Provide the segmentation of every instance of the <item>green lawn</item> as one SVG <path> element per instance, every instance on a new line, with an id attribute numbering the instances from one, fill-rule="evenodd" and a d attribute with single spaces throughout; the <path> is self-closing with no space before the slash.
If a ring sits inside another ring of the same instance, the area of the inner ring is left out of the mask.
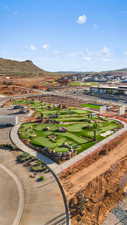
<path id="1" fill-rule="evenodd" d="M 73 86 L 85 86 L 85 82 L 76 81 L 72 81 L 68 83 L 70 84 L 68 85 Z"/>
<path id="2" fill-rule="evenodd" d="M 100 109 L 101 106 L 100 105 L 92 104 L 81 104 L 82 107 L 87 107 L 93 109 Z"/>
<path id="3" fill-rule="evenodd" d="M 62 124 L 39 124 L 33 123 L 31 126 L 31 123 L 25 124 L 22 125 L 19 131 L 20 137 L 24 139 L 27 139 L 34 145 L 42 147 L 46 147 L 49 149 L 54 150 L 57 152 L 67 152 L 69 148 L 62 147 L 64 143 L 67 143 L 75 149 L 76 149 L 78 153 L 82 152 L 83 151 L 94 144 L 95 144 L 95 141 L 93 141 L 94 135 L 93 127 L 94 123 L 94 121 L 90 122 L 92 123 L 78 121 L 75 123 Z M 104 139 L 101 137 L 101 133 L 103 133 L 107 131 L 108 130 L 112 130 L 119 127 L 120 126 L 117 122 L 111 121 L 102 121 L 100 120 L 96 129 L 96 137 L 97 141 L 100 140 Z M 64 126 L 67 130 L 67 131 L 62 133 L 57 130 L 60 126 Z M 48 126 L 50 130 L 46 131 L 42 130 Z M 49 136 L 55 136 L 55 140 L 50 139 Z M 72 121 L 71 118 L 70 121 Z"/>
<path id="4" fill-rule="evenodd" d="M 60 124 L 46 123 L 25 123 L 20 127 L 19 132 L 20 137 L 28 141 L 35 146 L 39 146 L 43 149 L 46 146 L 49 150 L 53 150 L 56 152 L 68 152 L 71 146 L 76 150 L 77 154 L 85 150 L 101 140 L 105 139 L 100 135 L 109 130 L 115 131 L 115 129 L 118 129 L 122 126 L 118 122 L 111 120 L 106 119 L 108 118 L 102 118 L 96 115 L 91 117 L 91 112 L 87 110 L 84 110 L 72 107 L 67 109 L 60 109 L 53 105 L 37 101 L 25 100 L 17 100 L 14 104 L 25 104 L 34 109 L 38 116 L 39 112 L 41 117 L 42 113 L 44 118 L 49 118 L 49 120 L 52 115 L 57 114 L 59 117 L 50 119 L 59 123 Z M 87 104 L 82 104 L 82 107 L 86 107 L 94 109 L 99 109 L 101 105 Z M 63 132 L 60 132 L 57 128 L 63 128 L 67 129 Z M 48 127 L 48 130 L 43 129 Z M 96 139 L 95 134 L 94 129 L 96 132 Z M 50 110 L 49 108 L 50 105 Z"/>
<path id="5" fill-rule="evenodd" d="M 51 142 L 48 138 L 41 136 L 43 137 L 40 137 L 32 138 L 31 142 L 32 144 L 41 146 L 46 147 L 53 149 L 58 146 L 56 145 L 58 144 Z"/>

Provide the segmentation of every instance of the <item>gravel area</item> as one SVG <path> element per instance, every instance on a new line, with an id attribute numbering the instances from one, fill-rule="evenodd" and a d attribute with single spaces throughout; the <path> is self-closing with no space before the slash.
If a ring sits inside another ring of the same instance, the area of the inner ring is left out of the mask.
<path id="1" fill-rule="evenodd" d="M 112 209 L 112 210 L 108 215 L 104 223 L 102 224 L 105 225 L 127 225 L 127 198 L 126 196 L 123 200 L 123 201 L 120 202 L 116 208 Z"/>

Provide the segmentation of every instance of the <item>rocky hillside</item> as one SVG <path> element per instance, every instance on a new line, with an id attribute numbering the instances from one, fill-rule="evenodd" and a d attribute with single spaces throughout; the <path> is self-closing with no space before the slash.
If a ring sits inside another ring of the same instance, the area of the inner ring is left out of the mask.
<path id="1" fill-rule="evenodd" d="M 45 75 L 49 75 L 50 73 L 41 69 L 35 65 L 34 65 L 32 61 L 28 60 L 24 61 L 21 62 L 8 59 L 6 59 L 0 58 L 0 75 L 10 76 L 13 75 L 26 76 Z"/>

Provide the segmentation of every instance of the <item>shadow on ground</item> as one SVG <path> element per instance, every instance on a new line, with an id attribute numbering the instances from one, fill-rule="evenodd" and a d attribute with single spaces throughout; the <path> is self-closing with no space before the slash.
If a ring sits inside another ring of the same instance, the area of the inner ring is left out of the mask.
<path id="1" fill-rule="evenodd" d="M 0 123 L 0 129 L 11 127 L 13 127 L 13 125 L 11 124 L 1 125 Z"/>
<path id="2" fill-rule="evenodd" d="M 113 208 L 112 212 L 116 217 L 119 221 L 117 224 L 114 225 L 119 225 L 121 223 L 123 225 L 127 225 L 127 210 L 123 210 L 123 209 L 119 207 L 114 209 Z"/>
<path id="3" fill-rule="evenodd" d="M 66 223 L 66 217 L 65 213 L 59 215 L 58 216 L 53 218 L 53 219 L 49 221 L 45 224 L 43 225 L 65 225 Z"/>

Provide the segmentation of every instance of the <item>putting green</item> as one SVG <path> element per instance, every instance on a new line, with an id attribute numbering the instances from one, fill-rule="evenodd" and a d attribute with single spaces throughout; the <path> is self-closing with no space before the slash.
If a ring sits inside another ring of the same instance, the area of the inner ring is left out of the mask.
<path id="1" fill-rule="evenodd" d="M 45 118 L 50 122 L 44 123 L 28 123 L 24 124 L 20 127 L 19 132 L 20 137 L 28 141 L 32 144 L 38 146 L 42 148 L 46 147 L 50 150 L 53 150 L 57 152 L 68 152 L 71 147 L 78 153 L 82 152 L 99 141 L 104 139 L 101 134 L 109 130 L 115 131 L 115 130 L 120 128 L 122 126 L 118 122 L 111 120 L 106 119 L 108 118 L 102 118 L 96 115 L 92 115 L 90 111 L 76 108 L 60 109 L 58 106 L 37 101 L 25 100 L 17 100 L 14 104 L 23 104 L 28 105 L 35 110 L 36 114 L 40 118 Z M 99 109 L 100 107 L 99 105 L 89 104 L 84 104 L 81 106 L 94 108 Z"/>

